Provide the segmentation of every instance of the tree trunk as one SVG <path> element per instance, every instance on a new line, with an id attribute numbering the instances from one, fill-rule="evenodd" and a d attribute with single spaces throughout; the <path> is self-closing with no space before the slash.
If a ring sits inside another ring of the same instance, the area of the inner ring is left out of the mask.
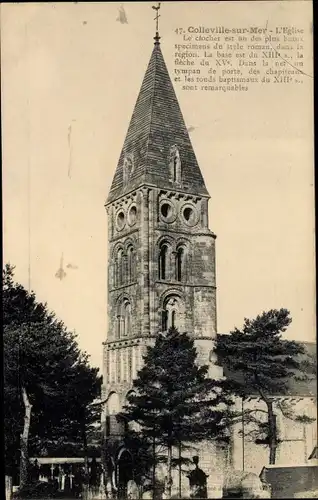
<path id="1" fill-rule="evenodd" d="M 23 431 L 20 436 L 20 448 L 21 452 L 20 459 L 20 488 L 24 487 L 28 482 L 29 459 L 28 458 L 28 441 L 29 433 L 31 418 L 31 413 L 32 407 L 27 393 L 25 387 L 22 387 L 22 396 L 25 410 Z"/>
<path id="2" fill-rule="evenodd" d="M 84 464 L 85 474 L 88 479 L 88 454 L 87 439 L 86 432 L 84 429 L 83 434 L 83 440 L 84 458 Z"/>
<path id="3" fill-rule="evenodd" d="M 82 432 L 83 443 L 84 455 L 84 477 L 85 477 L 83 490 L 84 496 L 84 500 L 87 500 L 88 496 L 89 477 L 88 464 L 88 451 L 87 442 L 86 429 L 84 428 Z"/>
<path id="4" fill-rule="evenodd" d="M 107 445 L 107 441 L 104 435 L 102 438 L 102 443 L 101 447 L 102 451 L 101 455 L 102 467 L 103 481 L 104 491 L 106 499 L 108 499 L 108 489 L 107 487 L 109 471 L 108 470 L 108 462 Z"/>
<path id="5" fill-rule="evenodd" d="M 171 497 L 172 483 L 172 447 L 170 443 L 169 442 L 168 448 L 167 467 L 167 474 L 166 491 L 167 499 L 170 499 Z"/>
<path id="6" fill-rule="evenodd" d="M 268 410 L 268 415 L 269 437 L 269 464 L 273 466 L 276 462 L 277 439 L 276 418 L 273 411 L 273 402 L 271 401 L 266 401 L 267 406 Z"/>
<path id="7" fill-rule="evenodd" d="M 103 455 L 104 456 L 103 461 L 103 466 L 102 468 L 103 480 L 104 492 L 107 500 L 109 496 L 108 491 L 108 489 L 109 474 L 108 469 L 107 458 L 104 453 Z"/>
<path id="8" fill-rule="evenodd" d="M 258 386 L 258 389 L 261 397 L 265 403 L 267 407 L 267 419 L 268 427 L 269 449 L 269 465 L 275 465 L 276 461 L 277 438 L 276 417 L 273 410 L 273 401 L 267 398 L 264 393 L 259 382 L 256 373 L 255 376 L 255 380 Z"/>
<path id="9" fill-rule="evenodd" d="M 155 433 L 154 431 L 153 442 L 153 467 L 152 471 L 153 493 L 153 499 L 155 499 L 156 493 L 156 444 L 155 437 Z"/>

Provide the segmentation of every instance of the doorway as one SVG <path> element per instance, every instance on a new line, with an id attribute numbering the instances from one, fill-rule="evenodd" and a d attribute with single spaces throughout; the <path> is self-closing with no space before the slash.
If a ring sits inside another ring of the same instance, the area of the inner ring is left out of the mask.
<path id="1" fill-rule="evenodd" d="M 126 449 L 122 449 L 119 453 L 117 461 L 117 479 L 118 499 L 122 500 L 127 498 L 127 485 L 128 481 L 133 479 L 134 474 L 133 473 L 133 459 L 131 453 Z"/>

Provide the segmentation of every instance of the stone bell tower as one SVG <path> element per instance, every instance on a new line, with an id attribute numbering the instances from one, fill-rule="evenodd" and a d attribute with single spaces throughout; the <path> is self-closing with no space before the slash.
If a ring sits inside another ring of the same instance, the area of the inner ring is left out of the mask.
<path id="1" fill-rule="evenodd" d="M 146 346 L 153 341 L 158 333 L 173 326 L 194 336 L 201 361 L 209 364 L 209 355 L 216 332 L 215 235 L 208 227 L 208 205 L 209 197 L 161 50 L 157 32 L 149 64 L 145 74 L 120 155 L 106 204 L 108 220 L 108 326 L 107 339 L 104 345 L 104 394 L 108 399 L 106 411 L 108 424 L 106 431 L 110 436 L 120 433 L 120 428 L 113 417 L 122 407 L 142 362 L 142 356 Z"/>

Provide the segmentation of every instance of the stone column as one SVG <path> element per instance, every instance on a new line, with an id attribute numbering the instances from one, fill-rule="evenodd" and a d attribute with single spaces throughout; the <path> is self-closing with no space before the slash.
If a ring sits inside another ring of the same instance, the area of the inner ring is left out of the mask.
<path id="1" fill-rule="evenodd" d="M 213 325 L 213 331 L 216 335 L 217 331 L 217 296 L 216 275 L 216 237 L 214 234 L 213 239 L 212 251 L 213 271 L 213 283 L 210 283 L 214 286 L 213 293 L 213 297 L 211 306 L 212 306 L 214 310 L 213 313 L 214 313 L 212 317 Z"/>
<path id="2" fill-rule="evenodd" d="M 123 369 L 123 381 L 128 381 L 128 348 L 126 347 L 122 349 L 122 353 L 123 357 L 122 361 Z"/>
<path id="3" fill-rule="evenodd" d="M 104 371 L 103 369 L 104 376 L 104 382 L 103 386 L 105 387 L 110 381 L 110 351 L 108 350 L 106 345 L 103 346 L 104 350 Z"/>
<path id="4" fill-rule="evenodd" d="M 147 188 L 142 188 L 141 223 L 141 249 L 142 247 L 141 256 L 140 281 L 141 287 L 141 310 L 142 322 L 141 335 L 145 335 L 149 334 L 150 325 L 149 322 L 149 194 L 150 190 Z"/>
<path id="5" fill-rule="evenodd" d="M 208 218 L 208 199 L 204 198 L 203 198 L 201 202 L 201 207 L 202 223 L 204 228 L 208 228 L 209 223 Z"/>
<path id="6" fill-rule="evenodd" d="M 121 348 L 123 349 L 119 349 L 120 363 L 120 380 L 122 383 L 125 379 L 125 348 Z"/>
<path id="7" fill-rule="evenodd" d="M 128 349 L 127 355 L 128 359 L 127 364 L 128 362 L 128 381 L 131 382 L 133 378 L 133 365 L 132 367 L 133 360 L 132 362 L 133 354 L 133 346 L 129 346 Z"/>
<path id="8" fill-rule="evenodd" d="M 121 363 L 120 354 L 121 356 L 120 350 L 118 347 L 115 352 L 116 360 L 116 382 L 121 382 Z"/>
<path id="9" fill-rule="evenodd" d="M 116 361 L 115 354 L 116 354 L 114 349 L 110 350 L 110 363 L 111 373 L 110 378 L 112 383 L 114 383 L 116 380 Z"/>
<path id="10" fill-rule="evenodd" d="M 108 242 L 112 241 L 113 233 L 113 206 L 109 206 L 106 208 L 108 220 Z M 111 245 L 108 249 L 108 290 L 113 288 L 114 284 L 114 273 L 112 272 L 111 257 L 110 253 L 111 251 Z"/>
<path id="11" fill-rule="evenodd" d="M 132 381 L 136 376 L 136 347 L 135 345 L 131 347 L 132 351 Z"/>
<path id="12" fill-rule="evenodd" d="M 150 190 L 149 195 L 149 205 L 148 209 L 149 213 L 149 255 L 148 253 L 149 261 L 149 272 L 148 277 L 150 286 L 149 287 L 149 334 L 153 333 L 157 328 L 157 309 L 155 301 L 155 296 L 154 287 L 150 285 L 154 282 L 155 278 L 156 267 L 154 264 L 154 252 L 155 242 L 154 233 L 155 221 L 157 206 L 157 202 L 154 190 Z"/>
<path id="13" fill-rule="evenodd" d="M 12 496 L 12 478 L 13 477 L 5 475 L 5 490 L 6 500 L 11 500 Z"/>
<path id="14" fill-rule="evenodd" d="M 139 371 L 142 367 L 143 363 L 143 346 L 141 345 L 139 345 L 138 350 L 138 369 Z"/>

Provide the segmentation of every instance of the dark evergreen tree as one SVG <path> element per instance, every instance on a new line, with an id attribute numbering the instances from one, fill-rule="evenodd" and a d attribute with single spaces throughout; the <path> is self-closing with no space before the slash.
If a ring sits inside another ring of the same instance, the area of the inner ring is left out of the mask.
<path id="1" fill-rule="evenodd" d="M 89 366 L 87 354 L 81 352 L 76 341 L 76 335 L 68 331 L 63 323 L 56 318 L 53 313 L 49 312 L 46 305 L 38 302 L 33 292 L 29 292 L 21 285 L 14 282 L 14 268 L 7 264 L 3 272 L 3 316 L 4 320 L 3 333 L 4 357 L 4 396 L 5 458 L 7 466 L 14 466 L 20 454 L 20 486 L 27 482 L 28 458 L 29 447 L 33 453 L 38 453 L 60 441 L 81 443 L 85 451 L 87 447 L 87 433 L 92 425 L 99 417 L 99 411 L 89 405 L 100 396 L 101 379 L 98 375 L 98 370 Z"/>
<path id="2" fill-rule="evenodd" d="M 141 433 L 148 441 L 150 446 L 155 441 L 157 447 L 163 448 L 166 452 L 168 496 L 171 495 L 171 474 L 174 463 L 173 448 L 179 448 L 180 444 L 194 444 L 206 439 L 223 440 L 228 440 L 228 427 L 231 421 L 231 410 L 232 400 L 226 389 L 224 380 L 213 380 L 208 377 L 208 366 L 198 366 L 194 341 L 187 333 L 180 333 L 175 329 L 171 329 L 165 334 L 159 334 L 153 347 L 148 347 L 144 360 L 144 364 L 133 384 L 133 391 L 129 398 L 129 403 L 124 409 L 121 417 L 128 421 L 133 421 L 139 424 Z"/>
<path id="3" fill-rule="evenodd" d="M 291 379 L 309 380 L 313 368 L 311 360 L 305 357 L 305 351 L 303 345 L 298 342 L 283 339 L 282 334 L 292 322 L 289 311 L 283 308 L 279 310 L 271 310 L 263 313 L 252 320 L 245 318 L 242 330 L 236 328 L 228 335 L 219 336 L 215 345 L 215 353 L 225 369 L 234 393 L 243 398 L 249 396 L 257 394 L 266 405 L 267 410 L 249 410 L 243 416 L 247 422 L 258 422 L 259 430 L 256 442 L 269 445 L 269 463 L 274 465 L 278 440 L 276 421 L 273 405 L 276 395 L 287 395 Z M 266 422 L 260 421 L 254 413 L 265 411 L 267 415 Z"/>

